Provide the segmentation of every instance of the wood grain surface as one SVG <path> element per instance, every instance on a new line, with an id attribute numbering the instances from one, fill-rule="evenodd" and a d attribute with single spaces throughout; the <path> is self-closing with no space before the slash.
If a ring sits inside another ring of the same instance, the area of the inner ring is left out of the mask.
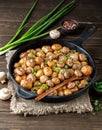
<path id="1" fill-rule="evenodd" d="M 28 129 L 35 130 L 66 130 L 101 130 L 102 128 L 102 111 L 98 112 L 96 115 L 92 115 L 92 113 L 79 114 L 73 113 L 65 113 L 57 115 L 52 115 L 36 117 L 34 116 L 23 117 L 22 115 L 17 115 L 11 114 L 9 106 L 10 101 L 0 101 L 0 130 L 30 130 Z M 93 36 L 83 42 L 83 47 L 89 51 L 95 60 L 96 65 L 97 69 L 97 74 L 96 79 L 102 78 L 102 1 L 100 0 L 80 0 L 77 6 L 71 13 L 67 15 L 51 26 L 50 30 L 51 29 L 55 27 L 63 21 L 61 20 L 68 19 L 73 19 L 77 20 L 80 24 L 85 24 L 94 23 L 97 27 L 97 31 Z M 27 12 L 32 5 L 34 1 L 34 0 L 0 0 L 0 47 L 1 47 L 6 44 L 15 33 L 20 24 L 24 17 Z M 24 30 L 25 31 L 35 22 L 40 18 L 46 14 L 57 5 L 57 3 L 61 1 L 59 0 L 39 0 L 38 6 L 36 8 L 28 22 Z M 5 55 L 1 55 L 3 56 L 0 56 L 0 71 L 4 71 L 7 72 L 6 67 Z M 79 37 L 80 34 L 82 30 L 79 31 L 72 35 L 67 35 L 62 37 L 63 39 L 74 40 Z M 0 88 L 7 86 L 5 85 L 7 84 L 3 85 L 0 84 Z M 71 0 L 65 0 L 65 4 L 69 2 Z M 95 94 L 92 98 L 96 99 L 96 98 Z M 49 38 L 49 36 L 45 37 L 43 38 Z"/>

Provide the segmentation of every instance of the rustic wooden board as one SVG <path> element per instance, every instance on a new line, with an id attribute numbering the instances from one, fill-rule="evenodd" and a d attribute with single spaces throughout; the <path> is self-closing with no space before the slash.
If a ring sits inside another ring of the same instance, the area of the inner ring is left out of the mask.
<path id="1" fill-rule="evenodd" d="M 38 117 L 30 116 L 26 117 L 26 118 L 21 115 L 14 115 L 10 113 L 9 104 L 10 101 L 0 101 L 0 130 L 26 130 L 30 129 L 35 130 L 42 130 L 40 129 L 49 130 L 69 130 L 67 129 L 74 130 L 101 130 L 102 124 L 102 111 L 97 113 L 94 117 L 91 113 L 82 114 L 70 113 L 66 114 L 52 115 Z M 80 1 L 77 7 L 69 14 L 62 19 L 55 23 L 52 28 L 56 26 L 58 24 L 60 24 L 63 19 L 67 19 L 69 18 L 78 20 L 81 24 L 88 24 L 89 22 L 93 22 L 97 27 L 97 32 L 83 43 L 83 47 L 89 51 L 92 55 L 94 57 L 97 69 L 97 74 L 96 78 L 102 78 L 102 1 L 100 0 L 92 1 L 94 0 L 83 0 L 81 1 Z M 15 0 L 11 0 L 3 1 L 5 0 L 0 0 L 0 47 L 6 44 L 9 40 L 15 33 L 21 22 L 28 10 L 32 5 L 34 1 L 35 0 L 19 0 L 21 1 Z M 42 1 L 40 0 L 37 7 L 32 15 L 32 16 L 24 31 L 30 27 L 37 20 L 41 17 L 48 13 L 60 0 L 44 0 Z M 5 56 L 3 55 L 4 56 L 0 56 L 0 71 L 7 71 L 6 69 L 6 65 Z M 77 32 L 79 33 L 72 35 L 68 35 L 62 38 L 65 39 L 72 40 L 77 39 L 81 32 Z M 5 85 L 7 84 L 3 85 L 0 85 L 0 88 L 7 86 Z M 70 1 L 66 0 L 66 3 Z M 49 36 L 48 36 L 44 38 L 49 38 Z"/>

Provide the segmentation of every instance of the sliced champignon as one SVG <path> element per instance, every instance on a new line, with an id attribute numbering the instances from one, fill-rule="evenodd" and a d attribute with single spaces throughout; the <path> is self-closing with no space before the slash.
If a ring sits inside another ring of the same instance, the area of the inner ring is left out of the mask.
<path id="1" fill-rule="evenodd" d="M 71 89 L 75 87 L 75 83 L 73 82 L 69 82 L 67 86 L 70 90 Z"/>
<path id="2" fill-rule="evenodd" d="M 91 66 L 89 65 L 85 65 L 87 66 L 83 66 L 81 69 L 81 72 L 85 75 L 91 75 L 93 70 Z"/>
<path id="3" fill-rule="evenodd" d="M 38 70 L 36 73 L 36 77 L 38 78 L 42 76 L 44 74 L 42 69 Z"/>
<path id="4" fill-rule="evenodd" d="M 73 59 L 67 59 L 66 64 L 70 67 L 74 66 L 73 65 Z"/>
<path id="5" fill-rule="evenodd" d="M 32 82 L 26 79 L 25 80 L 21 80 L 20 85 L 24 88 L 30 90 L 31 89 L 33 84 L 32 83 Z"/>
<path id="6" fill-rule="evenodd" d="M 74 61 L 78 61 L 78 53 L 72 53 L 74 54 L 70 54 L 70 56 Z"/>
<path id="7" fill-rule="evenodd" d="M 69 89 L 65 89 L 64 92 L 65 97 L 66 96 L 72 94 L 71 90 Z"/>
<path id="8" fill-rule="evenodd" d="M 55 85 L 60 83 L 60 79 L 56 77 L 51 79 L 53 80 L 52 81 Z"/>
<path id="9" fill-rule="evenodd" d="M 48 81 L 48 76 L 44 75 L 43 74 L 40 78 L 40 82 L 45 83 L 46 83 L 47 79 Z"/>
<path id="10" fill-rule="evenodd" d="M 78 87 L 73 87 L 75 88 L 70 89 L 72 93 L 75 92 L 77 92 L 79 90 Z"/>
<path id="11" fill-rule="evenodd" d="M 53 50 L 58 50 L 62 49 L 62 45 L 58 44 L 53 44 L 52 47 Z"/>
<path id="12" fill-rule="evenodd" d="M 46 83 L 48 86 L 53 87 L 54 85 L 55 84 L 51 81 L 53 80 L 47 80 Z"/>
<path id="13" fill-rule="evenodd" d="M 64 75 L 62 74 L 58 74 L 58 78 L 62 81 L 64 80 Z"/>
<path id="14" fill-rule="evenodd" d="M 36 54 L 38 57 L 45 58 L 46 55 L 45 54 L 43 51 L 38 51 Z"/>
<path id="15" fill-rule="evenodd" d="M 25 75 L 25 70 L 21 67 L 16 68 L 14 69 L 14 73 L 21 76 L 24 75 Z"/>
<path id="16" fill-rule="evenodd" d="M 47 45 L 42 47 L 43 52 L 48 53 L 48 52 L 52 52 L 52 50 L 51 46 Z"/>
<path id="17" fill-rule="evenodd" d="M 59 56 L 59 61 L 64 62 L 65 63 L 67 59 L 66 56 L 62 55 Z"/>
<path id="18" fill-rule="evenodd" d="M 27 75 L 27 80 L 31 81 L 33 84 L 36 80 L 36 76 L 35 78 L 34 74 L 31 73 Z"/>
<path id="19" fill-rule="evenodd" d="M 62 50 L 60 50 L 64 53 L 67 53 L 71 50 L 67 47 L 66 46 L 62 47 Z"/>
<path id="20" fill-rule="evenodd" d="M 77 70 L 74 71 L 74 74 L 79 77 L 83 76 L 82 75 L 82 72 L 81 71 L 77 69 Z"/>
<path id="21" fill-rule="evenodd" d="M 80 62 L 78 61 L 74 63 L 72 68 L 75 69 L 81 69 L 82 66 Z"/>
<path id="22" fill-rule="evenodd" d="M 52 75 L 52 71 L 50 67 L 45 67 L 43 70 L 43 71 L 46 76 L 51 76 Z"/>
<path id="23" fill-rule="evenodd" d="M 86 55 L 81 53 L 80 55 L 79 53 L 79 60 L 82 61 L 86 61 L 87 60 L 87 56 Z"/>
<path id="24" fill-rule="evenodd" d="M 84 88 L 86 86 L 87 82 L 84 78 L 82 81 L 81 79 L 79 86 L 78 84 L 78 88 Z"/>
<path id="25" fill-rule="evenodd" d="M 32 67 L 36 66 L 35 65 L 35 60 L 34 59 L 30 59 L 26 61 L 26 65 Z"/>
<path id="26" fill-rule="evenodd" d="M 43 62 L 43 58 L 40 57 L 36 57 L 35 59 L 35 63 L 39 65 Z"/>

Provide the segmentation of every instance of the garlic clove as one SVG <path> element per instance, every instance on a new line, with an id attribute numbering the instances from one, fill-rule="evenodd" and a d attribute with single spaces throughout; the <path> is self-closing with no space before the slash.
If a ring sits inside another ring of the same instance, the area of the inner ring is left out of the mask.
<path id="1" fill-rule="evenodd" d="M 6 79 L 7 77 L 5 72 L 0 72 L 0 81 L 3 85 L 6 81 Z"/>
<path id="2" fill-rule="evenodd" d="M 1 89 L 0 90 L 0 99 L 3 100 L 7 100 L 11 97 L 11 93 L 9 89 L 7 88 L 3 88 Z"/>

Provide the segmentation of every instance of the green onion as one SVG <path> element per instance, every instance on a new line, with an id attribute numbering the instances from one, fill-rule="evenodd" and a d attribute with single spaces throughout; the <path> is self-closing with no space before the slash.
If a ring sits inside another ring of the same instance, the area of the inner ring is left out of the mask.
<path id="1" fill-rule="evenodd" d="M 31 33 L 30 36 L 33 35 L 39 35 L 41 33 L 46 29 L 53 23 L 61 17 L 65 15 L 67 13 L 65 12 L 69 13 L 67 11 L 71 9 L 73 5 L 73 1 L 71 2 L 64 7 L 50 18 L 46 21 L 40 26 Z M 28 34 L 27 38 L 29 36 Z M 25 38 L 25 37 L 24 36 L 24 38 Z"/>
<path id="2" fill-rule="evenodd" d="M 24 35 L 19 38 L 20 39 L 15 40 L 20 33 L 24 27 L 24 26 L 26 23 L 29 17 L 36 5 L 38 1 L 39 0 L 36 0 L 36 1 L 32 7 L 29 11 L 24 19 L 21 24 L 13 38 L 4 46 L 0 48 L 0 55 L 1 55 L 12 49 L 15 49 L 13 48 L 17 47 L 25 42 L 26 44 L 29 41 L 34 40 L 40 38 L 49 34 L 49 32 L 44 32 L 49 27 L 60 18 L 61 18 L 72 10 L 76 2 L 75 0 L 74 0 L 67 4 L 61 9 L 58 11 L 57 11 L 62 4 L 63 4 L 64 0 L 63 0 L 49 13 L 36 22 L 28 31 L 23 34 Z M 62 28 L 60 27 L 60 26 L 56 28 L 58 29 Z"/>
<path id="3" fill-rule="evenodd" d="M 40 27 L 38 26 L 42 24 L 48 19 L 49 19 L 52 14 L 63 4 L 64 0 L 62 0 L 50 13 L 43 17 L 34 24 L 22 37 L 26 38 L 24 37 L 27 36 L 31 33 L 37 28 Z"/>
<path id="4" fill-rule="evenodd" d="M 44 23 L 44 21 L 48 19 L 62 4 L 64 1 L 64 0 L 61 1 L 49 14 L 43 17 L 39 20 L 25 33 L 20 39 L 21 40 L 17 40 L 16 43 L 14 42 L 14 46 L 13 45 L 9 46 L 6 46 L 13 41 L 15 40 L 13 39 L 15 39 L 22 30 L 24 26 L 24 25 L 26 22 L 31 13 L 36 5 L 36 3 L 39 1 L 37 0 L 29 11 L 24 19 L 21 24 L 17 31 L 17 32 L 13 38 L 3 47 L 5 48 L 1 47 L 3 48 L 0 48 L 0 51 L 2 51 L 8 48 L 12 49 L 19 45 L 19 43 L 21 43 L 35 39 L 39 39 L 37 38 L 42 37 L 50 33 L 45 33 L 40 36 L 36 37 L 32 37 L 22 41 L 21 39 L 25 39 L 25 37 L 29 37 L 27 36 L 31 35 L 32 31 L 33 31 L 37 28 L 38 28 L 39 25 Z M 0 53 L 2 56 L 3 52 L 1 53 Z M 15 45 L 16 44 L 17 42 L 17 45 Z M 5 50 L 4 52 L 5 53 Z"/>
<path id="5" fill-rule="evenodd" d="M 24 27 L 27 21 L 35 7 L 36 7 L 38 0 L 36 0 L 32 7 L 31 8 L 28 12 L 21 24 L 18 29 L 16 33 L 11 39 L 8 43 L 8 44 L 14 41 L 20 33 Z"/>

